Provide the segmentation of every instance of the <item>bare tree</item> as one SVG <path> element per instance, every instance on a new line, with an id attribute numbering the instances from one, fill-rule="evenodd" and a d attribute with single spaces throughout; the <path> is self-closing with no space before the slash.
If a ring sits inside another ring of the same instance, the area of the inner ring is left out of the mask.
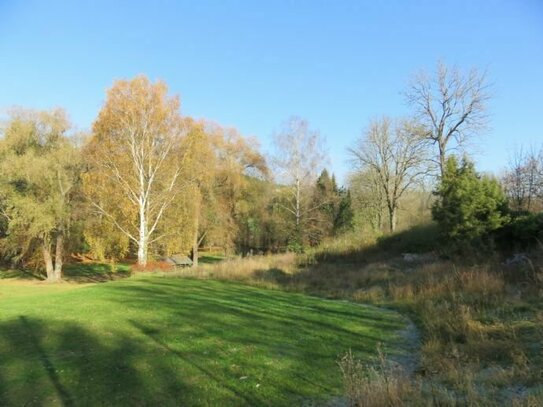
<path id="1" fill-rule="evenodd" d="M 510 160 L 509 167 L 502 179 L 505 191 L 512 207 L 516 210 L 536 211 L 542 209 L 543 205 L 543 148 L 539 152 L 532 148 L 527 150 L 521 149 L 515 152 Z"/>
<path id="2" fill-rule="evenodd" d="M 384 194 L 379 177 L 376 171 L 371 168 L 364 168 L 359 171 L 354 172 L 348 177 L 349 189 L 353 196 L 353 202 L 359 210 L 359 212 L 369 224 L 374 232 L 380 232 L 383 228 L 383 219 L 386 209 L 386 204 Z"/>
<path id="3" fill-rule="evenodd" d="M 420 135 L 420 127 L 408 121 L 401 121 L 395 125 L 388 117 L 371 122 L 367 130 L 355 147 L 349 150 L 355 165 L 362 171 L 373 175 L 383 193 L 389 220 L 389 228 L 391 232 L 395 231 L 397 220 L 397 212 L 400 200 L 405 192 L 428 173 L 427 158 L 427 140 Z"/>
<path id="4" fill-rule="evenodd" d="M 279 183 L 285 186 L 286 197 L 279 201 L 279 205 L 293 217 L 295 229 L 298 235 L 301 231 L 302 225 L 307 219 L 310 213 L 319 207 L 311 206 L 311 189 L 314 185 L 320 169 L 324 166 L 325 156 L 322 148 L 323 140 L 319 133 L 310 129 L 307 121 L 298 117 L 292 117 L 284 123 L 281 131 L 274 136 L 275 155 L 272 160 L 275 167 Z"/>
<path id="5" fill-rule="evenodd" d="M 434 75 L 429 75 L 422 71 L 414 76 L 405 94 L 408 103 L 414 108 L 415 117 L 425 129 L 425 137 L 435 145 L 437 145 L 438 153 L 436 161 L 439 165 L 440 175 L 443 174 L 447 153 L 453 149 L 464 150 L 468 141 L 487 126 L 486 106 L 490 96 L 488 90 L 485 74 L 473 69 L 465 74 L 456 67 L 450 68 L 440 62 Z"/>

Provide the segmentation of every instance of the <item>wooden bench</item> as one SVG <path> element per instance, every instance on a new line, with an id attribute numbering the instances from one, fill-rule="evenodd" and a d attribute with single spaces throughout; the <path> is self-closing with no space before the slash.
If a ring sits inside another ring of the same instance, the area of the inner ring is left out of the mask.
<path id="1" fill-rule="evenodd" d="M 179 268 L 190 267 L 194 264 L 192 261 L 188 256 L 180 254 L 176 254 L 169 257 L 166 257 L 162 259 L 165 262 L 171 265 L 175 268 Z"/>

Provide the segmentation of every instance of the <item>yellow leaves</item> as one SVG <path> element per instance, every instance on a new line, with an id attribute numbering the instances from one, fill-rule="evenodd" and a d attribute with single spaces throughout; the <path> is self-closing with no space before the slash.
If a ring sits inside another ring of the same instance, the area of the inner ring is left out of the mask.
<path id="1" fill-rule="evenodd" d="M 193 241 L 199 227 L 210 236 L 228 234 L 220 242 L 231 241 L 234 232 L 236 204 L 246 183 L 247 173 L 253 170 L 265 175 L 267 171 L 263 157 L 235 130 L 222 128 L 207 122 L 181 117 L 179 113 L 179 97 L 169 97 L 166 85 L 161 82 L 152 83 L 143 75 L 130 80 L 117 81 L 108 92 L 106 101 L 93 126 L 93 134 L 83 149 L 88 170 L 83 176 L 83 190 L 97 212 L 103 214 L 102 221 L 109 222 L 140 247 L 147 240 L 152 250 L 168 253 L 186 250 Z M 97 254 L 103 243 L 91 238 L 95 242 Z M 100 227 L 93 225 L 94 229 L 99 231 Z"/>
<path id="2" fill-rule="evenodd" d="M 99 139 L 107 142 L 112 134 L 124 138 L 130 132 L 140 132 L 139 137 L 155 137 L 152 135 L 175 133 L 180 134 L 182 129 L 182 123 L 179 113 L 180 104 L 178 97 L 169 97 L 167 93 L 167 86 L 162 82 L 151 83 L 145 76 L 139 76 L 133 79 L 117 81 L 108 92 L 106 102 L 93 126 L 93 134 Z"/>
<path id="3" fill-rule="evenodd" d="M 94 216 L 88 218 L 85 226 L 84 235 L 86 241 L 90 248 L 90 253 L 94 259 L 102 261 L 109 259 L 115 260 L 122 258 L 128 253 L 129 245 L 129 238 L 121 232 L 110 222 L 105 221 L 101 216 Z"/>
<path id="4" fill-rule="evenodd" d="M 84 191 L 95 211 L 102 215 L 102 221 L 113 225 L 125 236 L 138 245 L 139 253 L 147 253 L 147 245 L 164 238 L 171 237 L 171 224 L 180 225 L 180 220 L 171 215 L 179 212 L 178 200 L 183 192 L 182 174 L 186 174 L 185 149 L 185 123 L 179 113 L 179 98 L 168 96 L 166 86 L 163 82 L 152 83 L 143 75 L 130 80 L 116 82 L 108 92 L 106 101 L 93 126 L 93 134 L 85 147 L 85 156 L 89 171 L 83 176 Z M 97 253 L 101 243 L 94 239 Z M 101 228 L 94 226 L 97 231 Z"/>

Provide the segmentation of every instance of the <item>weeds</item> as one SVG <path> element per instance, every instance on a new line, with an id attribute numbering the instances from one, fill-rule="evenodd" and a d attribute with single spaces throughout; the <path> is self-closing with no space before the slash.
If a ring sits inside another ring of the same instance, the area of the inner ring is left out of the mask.
<path id="1" fill-rule="evenodd" d="M 385 407 L 404 406 L 409 399 L 413 399 L 418 390 L 414 384 L 398 365 L 391 364 L 387 359 L 385 354 L 380 346 L 377 349 L 379 357 L 379 363 L 373 366 L 369 366 L 356 359 L 350 350 L 338 363 L 343 377 L 346 396 L 350 407 Z"/>

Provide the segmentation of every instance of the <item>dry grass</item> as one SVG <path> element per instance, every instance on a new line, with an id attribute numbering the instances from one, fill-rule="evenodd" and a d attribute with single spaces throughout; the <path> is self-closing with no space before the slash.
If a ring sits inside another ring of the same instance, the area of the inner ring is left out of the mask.
<path id="1" fill-rule="evenodd" d="M 183 269 L 170 274 L 185 277 L 208 279 L 225 280 L 245 282 L 269 288 L 278 288 L 298 271 L 299 263 L 299 259 L 294 253 L 285 253 L 287 254 L 273 255 L 254 256 L 243 258 L 239 257 L 230 259 L 214 264 L 203 264 L 195 268 Z"/>
<path id="2" fill-rule="evenodd" d="M 420 399 L 421 390 L 399 366 L 388 363 L 386 356 L 378 347 L 379 363 L 374 366 L 369 366 L 354 358 L 351 352 L 349 352 L 339 360 L 339 365 L 343 378 L 346 396 L 351 407 L 387 407 L 404 406 L 408 402 Z"/>

